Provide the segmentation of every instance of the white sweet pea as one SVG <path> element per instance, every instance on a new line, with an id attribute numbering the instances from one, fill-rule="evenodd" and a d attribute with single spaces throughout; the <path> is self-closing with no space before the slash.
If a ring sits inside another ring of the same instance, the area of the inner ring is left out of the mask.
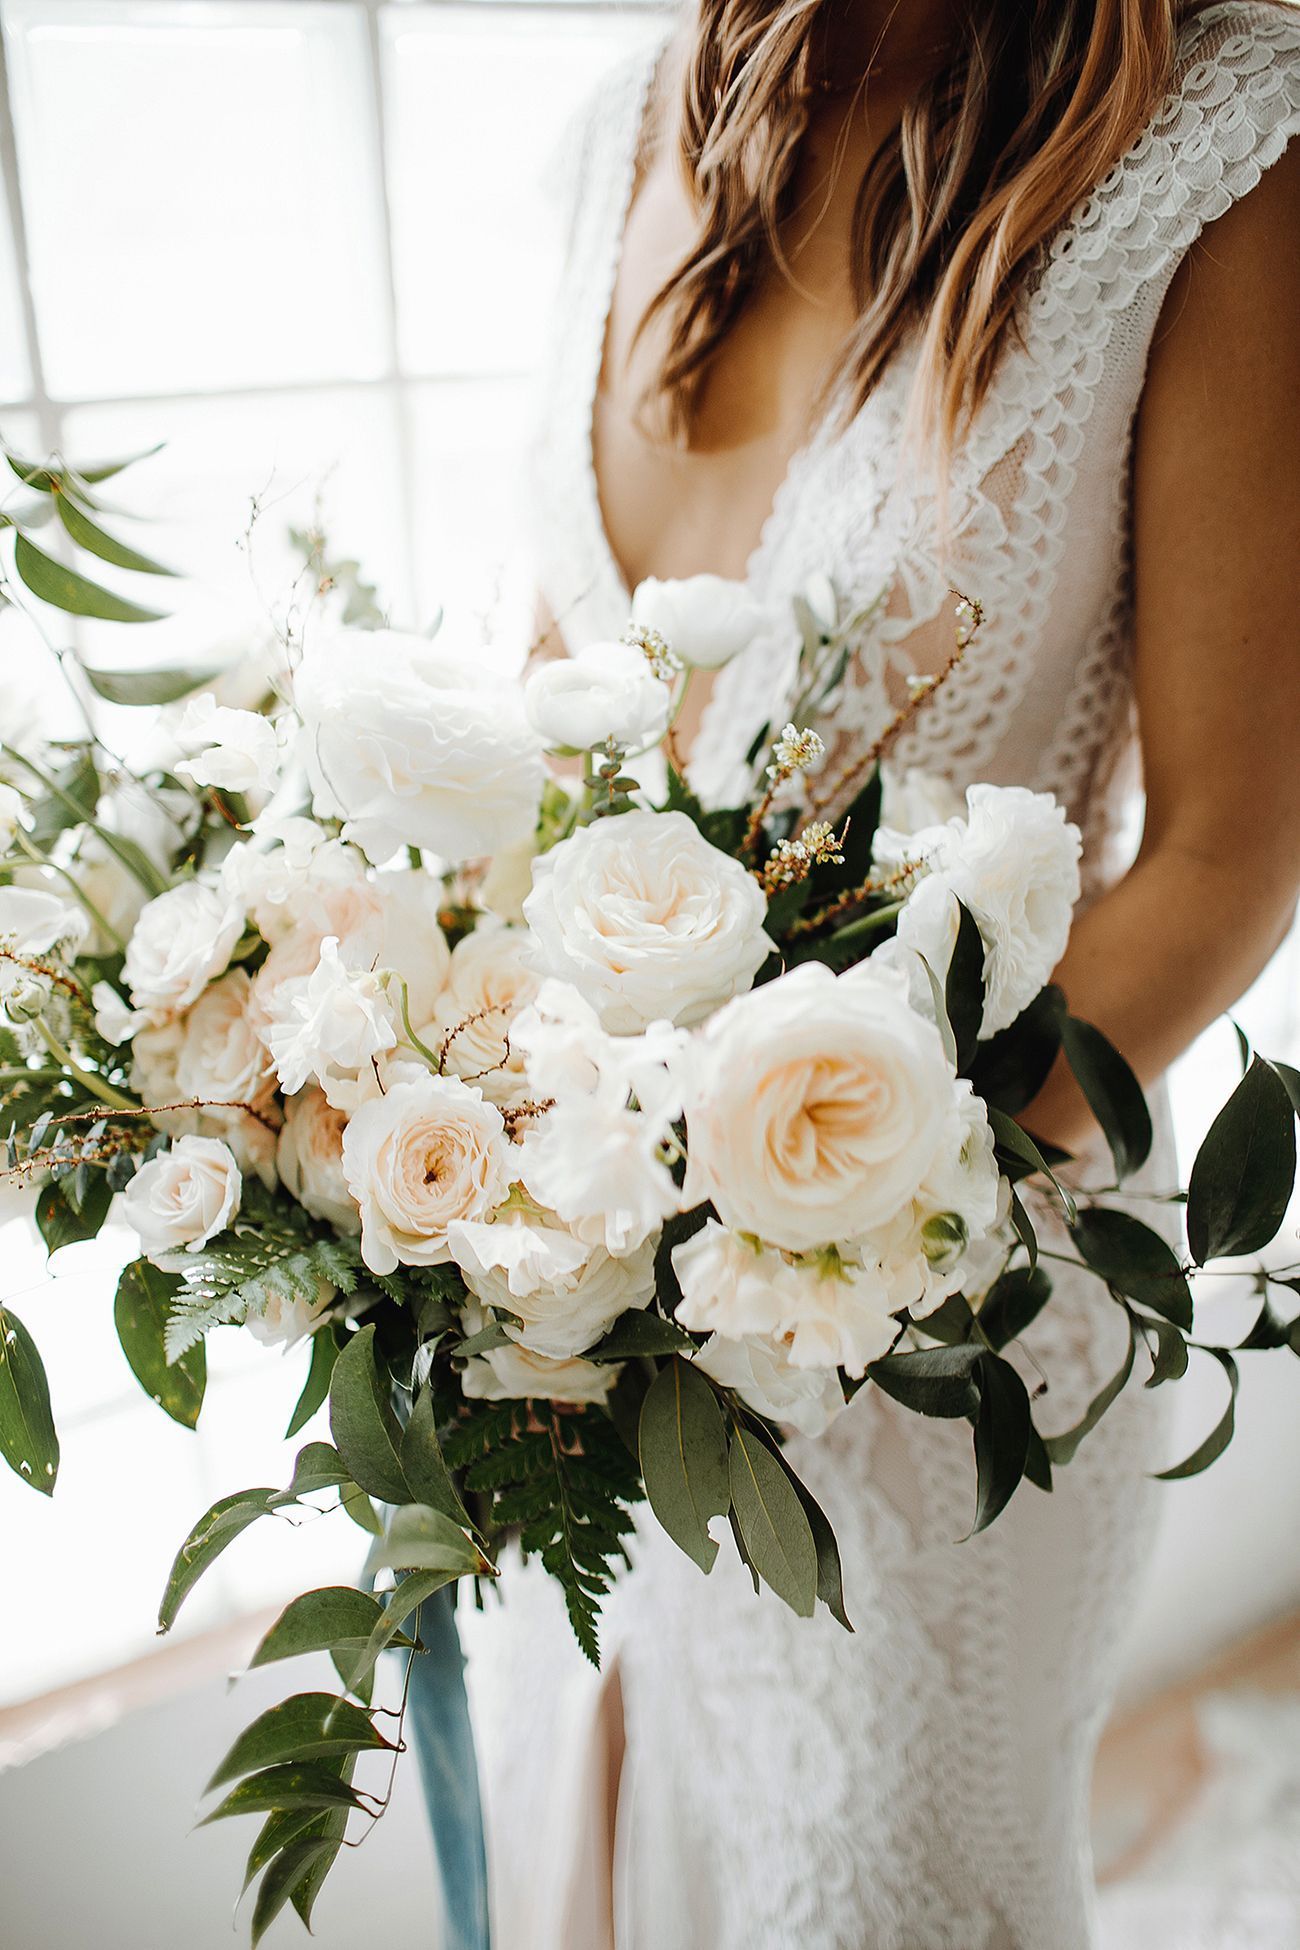
<path id="1" fill-rule="evenodd" d="M 310 1301 L 300 1294 L 289 1301 L 278 1295 L 268 1297 L 256 1312 L 249 1312 L 244 1324 L 251 1336 L 262 1345 L 281 1347 L 286 1352 L 312 1333 L 323 1323 L 337 1298 L 335 1289 L 322 1281 L 314 1298 Z"/>
<path id="2" fill-rule="evenodd" d="M 632 598 L 632 621 L 657 632 L 680 658 L 697 668 L 719 668 L 746 647 L 766 625 L 768 618 L 762 606 L 751 596 L 745 584 L 707 573 L 680 580 L 644 579 L 637 587 Z"/>
<path id="3" fill-rule="evenodd" d="M 394 1047 L 397 1039 L 380 979 L 372 970 L 347 968 L 340 956 L 338 938 L 330 936 L 321 943 L 317 965 L 310 975 L 284 982 L 277 991 L 264 1036 L 283 1090 L 292 1096 L 314 1077 L 330 1097 L 332 1083 L 352 1079 L 369 1060 Z"/>
<path id="4" fill-rule="evenodd" d="M 242 1188 L 241 1174 L 229 1146 L 216 1138 L 188 1135 L 177 1139 L 170 1149 L 140 1167 L 121 1195 L 122 1215 L 138 1234 L 145 1257 L 155 1260 L 183 1249 L 193 1254 L 230 1224 L 239 1211 Z"/>
<path id="5" fill-rule="evenodd" d="M 385 631 L 345 631 L 308 647 L 294 677 L 294 699 L 304 725 L 303 754 L 318 815 L 342 818 L 345 832 L 378 864 L 408 845 L 421 846 L 455 861 L 486 856 L 523 838 L 536 821 L 544 775 L 540 743 L 524 717 L 518 689 L 484 667 L 482 659 L 422 638 Z"/>
<path id="6" fill-rule="evenodd" d="M 343 1137 L 348 1121 L 346 1113 L 331 1104 L 317 1085 L 309 1085 L 288 1099 L 277 1149 L 277 1167 L 284 1186 L 312 1216 L 333 1225 L 340 1233 L 354 1234 L 360 1230 L 360 1215 L 356 1200 L 349 1190 L 343 1169 Z"/>
<path id="7" fill-rule="evenodd" d="M 721 1386 L 731 1388 L 756 1412 L 809 1438 L 819 1438 L 845 1406 L 843 1391 L 834 1368 L 794 1367 L 782 1343 L 761 1335 L 749 1335 L 736 1341 L 716 1334 L 696 1354 L 696 1365 Z"/>
<path id="8" fill-rule="evenodd" d="M 531 726 L 549 750 L 588 751 L 609 741 L 628 752 L 657 744 L 667 729 L 672 707 L 671 687 L 654 673 L 642 649 L 619 642 L 603 642 L 585 647 L 572 657 L 561 657 L 542 664 L 529 676 L 524 689 L 524 710 Z"/>
<path id="9" fill-rule="evenodd" d="M 408 1069 L 383 1093 L 354 1111 L 343 1137 L 343 1173 L 362 1214 L 362 1257 L 373 1272 L 392 1273 L 399 1264 L 438 1265 L 451 1259 L 447 1232 L 454 1221 L 480 1219 L 501 1203 L 516 1172 L 501 1113 L 476 1090 L 456 1079 Z"/>
<path id="10" fill-rule="evenodd" d="M 767 901 L 757 881 L 739 862 L 709 844 L 686 814 L 637 811 L 593 821 L 534 862 L 534 889 L 523 905 L 540 970 L 572 983 L 594 1007 L 607 1031 L 630 1034 L 659 1019 L 682 1025 L 697 1022 L 749 986 L 774 945 L 764 930 Z"/>
<path id="11" fill-rule="evenodd" d="M 856 1238 L 894 1217 L 914 1196 L 932 1166 L 942 1140 L 955 1082 L 938 1030 L 910 1008 L 903 977 L 867 962 L 839 977 L 820 964 L 806 964 L 723 1008 L 695 1034 L 687 1101 L 688 1163 L 682 1203 L 688 1207 L 711 1198 L 724 1223 L 791 1251 L 804 1252 Z"/>
<path id="12" fill-rule="evenodd" d="M 178 775 L 190 778 L 195 784 L 237 793 L 271 793 L 276 786 L 280 754 L 275 724 L 261 713 L 220 705 L 210 690 L 188 700 L 177 729 L 177 742 L 189 755 L 174 767 Z"/>
<path id="13" fill-rule="evenodd" d="M 225 970 L 244 927 L 244 911 L 220 886 L 196 879 L 179 883 L 145 904 L 126 949 L 123 973 L 134 1006 L 155 1021 L 191 1006 L 209 982 Z"/>
<path id="14" fill-rule="evenodd" d="M 1046 984 L 1066 949 L 1074 907 L 1080 895 L 1081 835 L 1052 797 L 1021 788 L 973 785 L 966 794 L 967 815 L 905 835 L 884 827 L 877 833 L 874 851 L 877 862 L 888 867 L 915 860 L 924 862 L 924 876 L 907 899 L 898 923 L 897 940 L 923 955 L 940 979 L 947 967 L 958 929 L 960 900 L 972 912 L 984 943 L 986 999 L 980 1036 L 987 1039 L 1010 1025 Z"/>
<path id="15" fill-rule="evenodd" d="M 101 980 L 93 985 L 91 994 L 96 1030 L 105 1042 L 116 1047 L 128 1041 L 147 1026 L 148 1018 L 139 1012 L 131 1009 L 111 983 Z"/>
<path id="16" fill-rule="evenodd" d="M 552 1358 L 567 1358 L 592 1348 L 627 1309 L 647 1307 L 654 1294 L 654 1240 L 648 1240 L 626 1257 L 616 1259 L 599 1246 L 586 1245 L 549 1214 L 509 1204 L 489 1221 L 455 1221 L 448 1229 L 448 1244 L 469 1288 L 485 1307 L 498 1307 L 518 1317 L 521 1326 L 506 1322 L 506 1332 L 524 1347 Z"/>

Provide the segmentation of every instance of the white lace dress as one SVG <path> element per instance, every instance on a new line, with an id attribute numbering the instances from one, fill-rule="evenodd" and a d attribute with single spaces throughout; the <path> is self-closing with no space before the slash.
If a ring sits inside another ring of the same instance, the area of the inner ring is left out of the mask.
<path id="1" fill-rule="evenodd" d="M 648 1523 L 606 1621 L 606 1663 L 622 1682 L 627 1751 L 612 1807 L 598 1738 L 601 1679 L 578 1656 L 556 1597 L 540 1576 L 512 1569 L 504 1604 L 466 1622 L 486 1795 L 497 1950 L 823 1950 L 1084 1950 L 1095 1938 L 1087 1805 L 1091 1760 L 1156 1514 L 1149 1475 L 1168 1455 L 1161 1402 L 1134 1382 L 1046 1495 L 1026 1484 L 991 1530 L 965 1544 L 975 1494 L 968 1428 L 923 1421 L 867 1389 L 821 1441 L 792 1440 L 791 1459 L 831 1517 L 842 1548 L 851 1637 L 826 1615 L 799 1621 L 768 1592 L 756 1597 L 728 1542 L 707 1579 Z M 795 458 L 747 570 L 754 590 L 776 601 L 821 571 L 855 604 L 888 590 L 878 624 L 822 734 L 845 760 L 890 717 L 908 672 L 932 670 L 950 647 L 950 584 L 980 598 L 989 620 L 962 666 L 898 754 L 963 784 L 978 778 L 1053 790 L 1085 830 L 1087 887 L 1094 896 L 1115 877 L 1131 746 L 1128 450 L 1152 333 L 1175 266 L 1202 229 L 1251 189 L 1300 125 L 1300 20 L 1259 4 L 1228 4 L 1189 26 L 1176 86 L 1150 126 L 1057 236 L 985 407 L 956 461 L 949 498 L 956 557 L 938 560 L 934 498 L 897 465 L 910 362 L 904 354 L 846 432 L 827 424 Z M 591 457 L 591 407 L 654 52 L 618 71 L 583 124 L 573 159 L 569 267 L 547 380 L 538 511 L 542 585 L 571 642 L 618 633 L 629 606 L 602 529 Z M 1020 1357 L 1045 1433 L 1073 1424 L 1124 1353 L 1123 1319 L 1096 1283 L 1063 1277 Z M 723 672 L 696 747 L 696 784 L 721 796 L 791 673 L 789 640 L 774 634 Z M 1160 1129 L 1148 1183 L 1172 1183 L 1167 1129 Z M 608 1915 L 609 1821 L 614 1826 L 613 1915 Z"/>

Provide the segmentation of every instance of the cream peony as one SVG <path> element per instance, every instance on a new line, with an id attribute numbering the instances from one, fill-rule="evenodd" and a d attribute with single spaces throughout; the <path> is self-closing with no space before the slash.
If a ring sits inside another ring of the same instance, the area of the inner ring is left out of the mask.
<path id="1" fill-rule="evenodd" d="M 612 1257 L 600 1246 L 585 1245 L 551 1215 L 510 1204 L 488 1221 L 456 1221 L 448 1230 L 449 1247 L 469 1287 L 484 1307 L 496 1307 L 519 1317 L 520 1327 L 506 1322 L 506 1332 L 523 1346 L 553 1358 L 567 1358 L 592 1348 L 627 1309 L 646 1307 L 654 1296 L 654 1241 L 647 1241 L 625 1258 Z"/>
<path id="2" fill-rule="evenodd" d="M 122 970 L 134 1007 L 157 1021 L 192 1006 L 209 982 L 226 970 L 244 927 L 244 911 L 221 887 L 195 879 L 181 882 L 145 904 L 131 936 Z"/>
<path id="3" fill-rule="evenodd" d="M 362 1104 L 353 1114 L 343 1137 L 343 1176 L 361 1211 L 363 1259 L 374 1272 L 392 1273 L 399 1264 L 433 1265 L 449 1261 L 448 1229 L 454 1221 L 484 1217 L 503 1200 L 511 1180 L 513 1161 L 501 1113 L 478 1092 L 458 1079 L 402 1068 L 385 1094 Z"/>
<path id="4" fill-rule="evenodd" d="M 277 1166 L 284 1186 L 312 1216 L 330 1224 L 344 1234 L 355 1234 L 360 1228 L 360 1211 L 345 1178 L 343 1167 L 343 1136 L 348 1122 L 346 1112 L 331 1105 L 318 1085 L 309 1085 L 288 1099 L 277 1148 Z"/>
<path id="5" fill-rule="evenodd" d="M 217 1138 L 189 1135 L 178 1138 L 168 1150 L 141 1166 L 120 1196 L 122 1215 L 138 1234 L 145 1257 L 155 1260 L 183 1249 L 193 1254 L 230 1224 L 239 1211 L 242 1189 L 241 1173 L 229 1146 Z"/>
<path id="6" fill-rule="evenodd" d="M 821 964 L 807 964 L 728 1005 L 696 1033 L 687 1104 L 688 1165 L 682 1200 L 686 1207 L 711 1199 L 725 1224 L 792 1251 L 807 1251 L 856 1238 L 890 1219 L 914 1197 L 938 1153 L 955 1082 L 938 1031 L 909 1006 L 904 978 L 866 963 L 838 978 Z"/>
<path id="7" fill-rule="evenodd" d="M 518 692 L 472 656 L 417 637 L 386 631 L 344 631 L 307 648 L 294 679 L 294 698 L 304 725 L 303 752 L 317 814 L 342 818 L 345 832 L 378 864 L 408 845 L 427 848 L 454 861 L 485 856 L 522 838 L 535 823 L 544 777 L 540 743 L 525 720 Z"/>
<path id="8" fill-rule="evenodd" d="M 756 1412 L 809 1438 L 820 1437 L 846 1405 L 841 1385 L 834 1369 L 794 1367 L 781 1343 L 763 1335 L 750 1335 L 735 1341 L 716 1334 L 696 1354 L 696 1365 L 721 1386 L 734 1389 L 743 1401 Z"/>
<path id="9" fill-rule="evenodd" d="M 667 729 L 672 707 L 671 687 L 654 673 L 642 649 L 619 642 L 603 642 L 585 647 L 573 656 L 553 659 L 535 669 L 524 686 L 524 710 L 530 724 L 548 750 L 587 751 L 610 742 L 627 752 L 658 744 Z"/>
<path id="10" fill-rule="evenodd" d="M 514 1018 L 536 995 L 540 980 L 528 956 L 529 938 L 525 930 L 482 922 L 452 951 L 445 985 L 435 1003 L 432 1020 L 418 1032 L 422 1043 L 439 1053 L 447 1037 L 443 1070 L 477 1084 L 486 1098 L 503 1106 L 519 1100 L 527 1091 L 523 1054 L 515 1048 L 510 1030 Z"/>
<path id="11" fill-rule="evenodd" d="M 740 652 L 761 632 L 768 619 L 762 606 L 749 594 L 746 585 L 707 573 L 681 580 L 645 579 L 635 590 L 632 603 L 632 620 L 643 627 L 655 630 L 683 661 L 700 668 L 718 668 Z"/>
<path id="12" fill-rule="evenodd" d="M 756 880 L 740 863 L 709 844 L 686 814 L 635 811 L 596 821 L 560 843 L 534 864 L 534 889 L 523 905 L 541 969 L 571 983 L 592 1004 L 606 1030 L 630 1034 L 661 1018 L 680 1024 L 694 1023 L 749 986 L 774 945 L 764 931 L 766 900 Z"/>

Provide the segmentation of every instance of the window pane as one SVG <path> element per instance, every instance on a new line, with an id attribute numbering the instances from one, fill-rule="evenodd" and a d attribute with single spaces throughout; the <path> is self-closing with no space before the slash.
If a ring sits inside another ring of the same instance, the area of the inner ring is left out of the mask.
<path id="1" fill-rule="evenodd" d="M 31 380 L 18 289 L 17 273 L 7 198 L 7 183 L 3 161 L 0 157 L 0 401 L 20 400 L 30 394 Z"/>
<path id="2" fill-rule="evenodd" d="M 373 375 L 385 365 L 385 303 L 366 23 L 361 8 L 330 4 L 110 4 L 108 0 L 9 0 L 5 16 L 36 303 L 49 390 L 70 398 Z"/>
<path id="3" fill-rule="evenodd" d="M 525 8 L 403 5 L 385 10 L 384 32 L 390 175 L 402 363 L 407 370 L 424 373 L 522 369 L 534 357 L 554 270 L 555 226 L 539 186 L 539 174 L 574 109 L 617 55 L 654 31 L 652 15 L 590 17 Z"/>
<path id="4" fill-rule="evenodd" d="M 488 611 L 505 627 L 518 603 L 520 524 L 520 459 L 530 420 L 530 389 L 524 381 L 504 379 L 419 385 L 413 389 L 412 427 L 417 461 L 416 516 L 416 569 L 419 621 L 423 624 L 440 607 Z"/>

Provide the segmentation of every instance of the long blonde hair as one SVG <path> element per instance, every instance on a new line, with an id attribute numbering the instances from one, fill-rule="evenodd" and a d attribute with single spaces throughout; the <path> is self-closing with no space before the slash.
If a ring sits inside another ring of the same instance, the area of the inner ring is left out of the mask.
<path id="1" fill-rule="evenodd" d="M 1072 209 L 1106 174 L 1149 122 L 1173 77 L 1181 24 L 1209 0 L 966 0 L 953 54 L 906 107 L 899 130 L 876 151 L 862 183 L 855 208 L 852 267 L 859 316 L 836 367 L 856 411 L 905 337 L 920 332 L 915 417 L 945 456 L 987 392 L 1024 281 Z M 698 21 L 687 60 L 679 121 L 680 160 L 700 216 L 697 238 L 684 260 L 651 302 L 637 332 L 659 317 L 667 346 L 653 387 L 676 434 L 686 430 L 717 349 L 772 265 L 789 274 L 781 242 L 808 118 L 812 59 L 833 0 L 699 0 Z"/>

